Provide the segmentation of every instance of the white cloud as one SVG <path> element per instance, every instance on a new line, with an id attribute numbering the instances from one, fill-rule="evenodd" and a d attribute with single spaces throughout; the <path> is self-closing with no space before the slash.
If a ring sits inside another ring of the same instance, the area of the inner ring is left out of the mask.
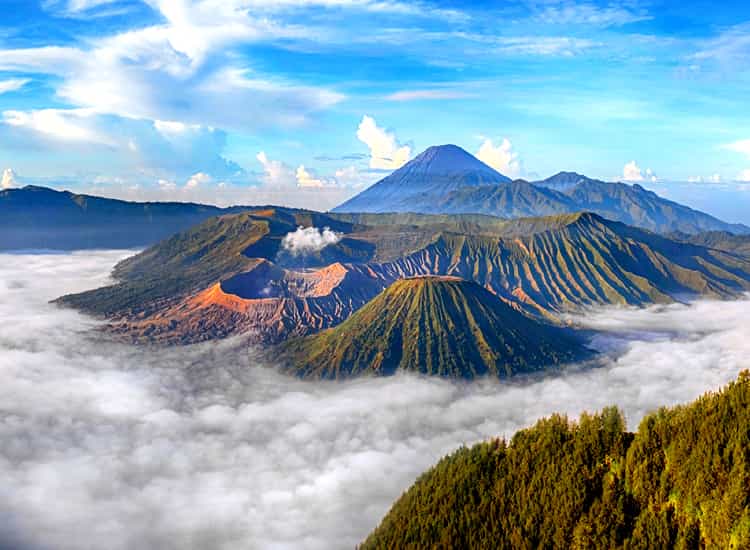
<path id="1" fill-rule="evenodd" d="M 313 187 L 311 188 L 336 185 L 336 181 L 328 181 L 315 176 L 302 165 L 300 165 L 296 171 L 296 179 L 298 187 Z"/>
<path id="2" fill-rule="evenodd" d="M 496 147 L 491 139 L 486 138 L 476 153 L 476 157 L 483 162 L 503 174 L 512 178 L 516 178 L 520 176 L 522 172 L 522 163 L 517 153 L 513 151 L 511 142 L 505 137 Z"/>
<path id="3" fill-rule="evenodd" d="M 110 341 L 90 332 L 101 323 L 47 303 L 59 295 L 107 284 L 112 265 L 129 252 L 93 252 L 68 255 L 0 256 L 0 401 L 5 418 L 0 427 L 3 497 L 0 501 L 4 540 L 9 548 L 47 548 L 79 550 L 84 532 L 86 547 L 114 550 L 137 548 L 183 549 L 300 548 L 311 550 L 353 548 L 374 528 L 398 496 L 440 457 L 464 444 L 513 433 L 556 411 L 572 417 L 613 404 L 621 407 L 632 430 L 645 414 L 666 406 L 691 400 L 734 379 L 750 357 L 750 309 L 748 301 L 703 302 L 645 309 L 611 308 L 593 311 L 583 320 L 593 328 L 609 331 L 594 342 L 600 350 L 615 350 L 596 368 L 575 368 L 511 382 L 482 380 L 469 384 L 409 375 L 331 383 L 304 382 L 262 365 L 256 353 L 237 341 L 191 346 L 148 349 Z M 63 495 L 66 506 L 50 506 Z"/>
<path id="4" fill-rule="evenodd" d="M 104 145 L 114 145 L 114 141 L 108 136 L 99 131 L 95 117 L 95 113 L 87 109 L 43 109 L 27 111 L 7 110 L 2 113 L 4 123 L 10 126 L 25 130 L 30 130 L 51 139 L 66 141 L 83 142 Z"/>
<path id="5" fill-rule="evenodd" d="M 423 100 L 431 100 L 460 99 L 474 96 L 463 91 L 444 89 L 422 89 L 420 90 L 404 90 L 387 95 L 386 100 L 399 102 Z"/>
<path id="6" fill-rule="evenodd" d="M 364 174 L 355 166 L 348 166 L 335 171 L 335 177 L 338 184 L 342 187 L 356 189 L 373 183 L 380 175 L 376 175 L 376 176 Z"/>
<path id="7" fill-rule="evenodd" d="M 190 130 L 201 130 L 201 125 L 188 125 L 181 122 L 173 121 L 154 120 L 153 122 L 155 129 L 164 135 L 169 138 L 173 138 L 174 136 L 181 135 Z"/>
<path id="8" fill-rule="evenodd" d="M 367 145 L 370 151 L 370 156 L 369 167 L 375 169 L 384 169 L 391 170 L 399 168 L 405 164 L 411 157 L 411 148 L 407 145 L 401 145 L 397 140 L 395 135 L 382 128 L 378 127 L 376 121 L 371 116 L 364 115 L 360 123 L 356 135 L 359 140 Z"/>
<path id="9" fill-rule="evenodd" d="M 330 245 L 338 243 L 342 239 L 342 234 L 332 231 L 330 228 L 326 227 L 321 230 L 315 227 L 308 227 L 304 228 L 300 226 L 296 231 L 287 233 L 282 241 L 282 248 L 294 255 L 303 255 L 317 252 Z"/>
<path id="10" fill-rule="evenodd" d="M 279 187 L 290 186 L 296 183 L 296 175 L 292 168 L 278 160 L 273 160 L 269 159 L 265 152 L 261 151 L 256 156 L 258 162 L 262 165 L 264 172 L 262 182 L 266 185 L 272 187 Z"/>
<path id="11" fill-rule="evenodd" d="M 650 15 L 642 9 L 633 8 L 632 3 L 616 0 L 604 6 L 599 6 L 592 2 L 584 2 L 573 0 L 551 0 L 540 3 L 544 7 L 538 10 L 534 17 L 537 21 L 546 24 L 565 26 L 575 25 L 597 27 L 605 27 L 620 26 L 632 23 L 652 19 Z"/>
<path id="12" fill-rule="evenodd" d="M 699 43 L 699 49 L 689 59 L 700 62 L 712 62 L 725 67 L 731 71 L 736 71 L 738 67 L 745 66 L 750 60 L 750 23 L 746 22 L 729 28 L 722 32 L 718 36 Z M 700 71 L 700 65 L 696 65 Z"/>
<path id="13" fill-rule="evenodd" d="M 160 189 L 170 192 L 177 190 L 177 184 L 173 181 L 164 179 L 160 179 L 156 182 Z"/>
<path id="14" fill-rule="evenodd" d="M 190 177 L 185 184 L 185 189 L 194 189 L 200 186 L 204 186 L 213 182 L 213 178 L 208 174 L 202 172 L 198 172 Z"/>
<path id="15" fill-rule="evenodd" d="M 750 158 L 750 139 L 746 139 L 733 142 L 722 146 L 723 149 L 729 150 L 746 155 Z"/>
<path id="16" fill-rule="evenodd" d="M 57 96 L 74 107 L 101 116 L 109 115 L 126 118 L 159 121 L 246 131 L 272 125 L 290 125 L 304 123 L 311 113 L 327 108 L 342 100 L 343 95 L 327 89 L 300 85 L 254 73 L 230 54 L 232 48 L 254 42 L 300 36 L 301 28 L 280 26 L 268 18 L 252 18 L 241 3 L 233 5 L 206 0 L 190 3 L 183 0 L 153 0 L 151 4 L 167 22 L 88 41 L 79 48 L 50 47 L 0 50 L 0 70 L 33 71 L 59 76 Z"/>
<path id="17" fill-rule="evenodd" d="M 15 172 L 10 168 L 6 168 L 2 174 L 2 178 L 0 181 L 0 189 L 8 189 L 17 186 L 16 177 Z"/>
<path id="18" fill-rule="evenodd" d="M 27 84 L 31 80 L 27 79 L 8 79 L 4 80 L 0 80 L 0 94 L 2 94 L 18 90 Z"/>
<path id="19" fill-rule="evenodd" d="M 567 37 L 543 37 L 533 36 L 531 37 L 515 37 L 501 38 L 497 39 L 497 45 L 494 49 L 498 53 L 514 55 L 555 56 L 573 56 L 578 54 L 585 50 L 603 45 L 588 39 L 584 39 Z"/>
<path id="20" fill-rule="evenodd" d="M 643 182 L 641 181 L 657 182 L 658 178 L 654 172 L 649 168 L 644 171 L 637 165 L 636 161 L 630 161 L 623 167 L 623 177 L 624 181 L 633 182 Z"/>
<path id="21" fill-rule="evenodd" d="M 735 177 L 736 181 L 741 182 L 750 182 L 750 169 L 747 169 L 742 171 Z"/>

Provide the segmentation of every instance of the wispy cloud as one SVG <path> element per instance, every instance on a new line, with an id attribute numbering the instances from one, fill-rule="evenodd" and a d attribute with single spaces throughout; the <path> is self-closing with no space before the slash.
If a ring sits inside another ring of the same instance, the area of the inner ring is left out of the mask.
<path id="1" fill-rule="evenodd" d="M 23 79 L 17 78 L 15 79 L 0 80 L 0 94 L 16 91 L 20 89 L 26 85 L 31 79 Z"/>
<path id="2" fill-rule="evenodd" d="M 539 23 L 564 26 L 573 25 L 596 27 L 604 27 L 621 26 L 651 19 L 653 18 L 644 8 L 634 7 L 635 2 L 625 1 L 613 1 L 604 6 L 600 6 L 595 3 L 577 0 L 553 0 L 545 2 L 533 2 L 533 19 Z"/>
<path id="3" fill-rule="evenodd" d="M 431 100 L 442 100 L 461 99 L 475 97 L 477 95 L 462 91 L 445 89 L 420 89 L 416 90 L 404 90 L 392 93 L 386 96 L 386 100 L 400 102 L 408 101 Z"/>
<path id="4" fill-rule="evenodd" d="M 510 55 L 558 56 L 573 56 L 589 49 L 602 46 L 601 43 L 589 39 L 566 37 L 536 36 L 527 36 L 523 37 L 510 37 L 497 39 L 494 50 L 499 53 Z"/>
<path id="5" fill-rule="evenodd" d="M 735 70 L 741 66 L 746 66 L 750 60 L 750 21 L 728 28 L 712 39 L 706 40 L 699 44 L 699 49 L 688 58 L 695 62 L 714 62 L 731 70 Z"/>

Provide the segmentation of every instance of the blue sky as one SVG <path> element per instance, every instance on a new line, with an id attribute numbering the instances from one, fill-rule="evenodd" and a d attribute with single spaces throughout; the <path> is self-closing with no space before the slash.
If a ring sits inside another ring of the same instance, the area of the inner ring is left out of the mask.
<path id="1" fill-rule="evenodd" d="M 569 169 L 602 179 L 639 181 L 658 192 L 737 220 L 750 210 L 750 70 L 750 3 L 740 2 L 611 0 L 607 1 L 544 0 L 478 1 L 474 2 L 371 0 L 0 0 L 0 168 L 5 186 L 35 183 L 132 199 L 198 200 L 222 204 L 271 202 L 328 209 L 433 144 L 456 143 L 512 177 L 536 179 Z"/>

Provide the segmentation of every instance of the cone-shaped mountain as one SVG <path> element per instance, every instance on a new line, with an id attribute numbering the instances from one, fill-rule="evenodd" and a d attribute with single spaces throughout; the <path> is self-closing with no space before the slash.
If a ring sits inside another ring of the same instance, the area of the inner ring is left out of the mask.
<path id="1" fill-rule="evenodd" d="M 368 374 L 390 375 L 400 370 L 457 378 L 472 378 L 488 374 L 500 377 L 506 377 L 572 361 L 588 355 L 587 350 L 572 332 L 532 320 L 510 307 L 493 294 L 476 283 L 458 278 L 429 276 L 402 279 L 395 282 L 339 326 L 308 337 L 292 340 L 283 346 L 283 352 L 294 371 L 301 377 L 322 378 L 345 378 Z"/>
<path id="2" fill-rule="evenodd" d="M 445 195 L 462 188 L 510 183 L 510 178 L 506 177 L 458 146 L 449 145 L 432 146 L 404 165 L 363 192 L 336 208 L 335 212 L 395 212 L 420 210 L 419 201 L 426 198 Z"/>

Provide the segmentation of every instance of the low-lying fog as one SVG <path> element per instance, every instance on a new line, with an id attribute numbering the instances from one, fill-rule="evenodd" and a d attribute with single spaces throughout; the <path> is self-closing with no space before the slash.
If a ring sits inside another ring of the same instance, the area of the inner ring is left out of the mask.
<path id="1" fill-rule="evenodd" d="M 556 410 L 574 415 L 615 403 L 624 410 L 632 429 L 649 410 L 690 400 L 729 381 L 750 364 L 750 302 L 706 302 L 644 310 L 599 310 L 585 317 L 591 327 L 618 332 L 595 340 L 596 347 L 619 352 L 600 369 L 572 370 L 532 381 L 509 383 L 490 381 L 468 384 L 408 376 L 343 383 L 305 383 L 258 365 L 252 354 L 239 348 L 236 341 L 182 348 L 150 350 L 106 342 L 89 331 L 97 322 L 46 303 L 57 295 L 100 285 L 123 252 L 91 252 L 68 255 L 0 255 L 0 548 L 67 549 L 122 549 L 353 548 L 378 522 L 395 498 L 423 471 L 449 450 L 492 436 L 509 434 Z"/>

